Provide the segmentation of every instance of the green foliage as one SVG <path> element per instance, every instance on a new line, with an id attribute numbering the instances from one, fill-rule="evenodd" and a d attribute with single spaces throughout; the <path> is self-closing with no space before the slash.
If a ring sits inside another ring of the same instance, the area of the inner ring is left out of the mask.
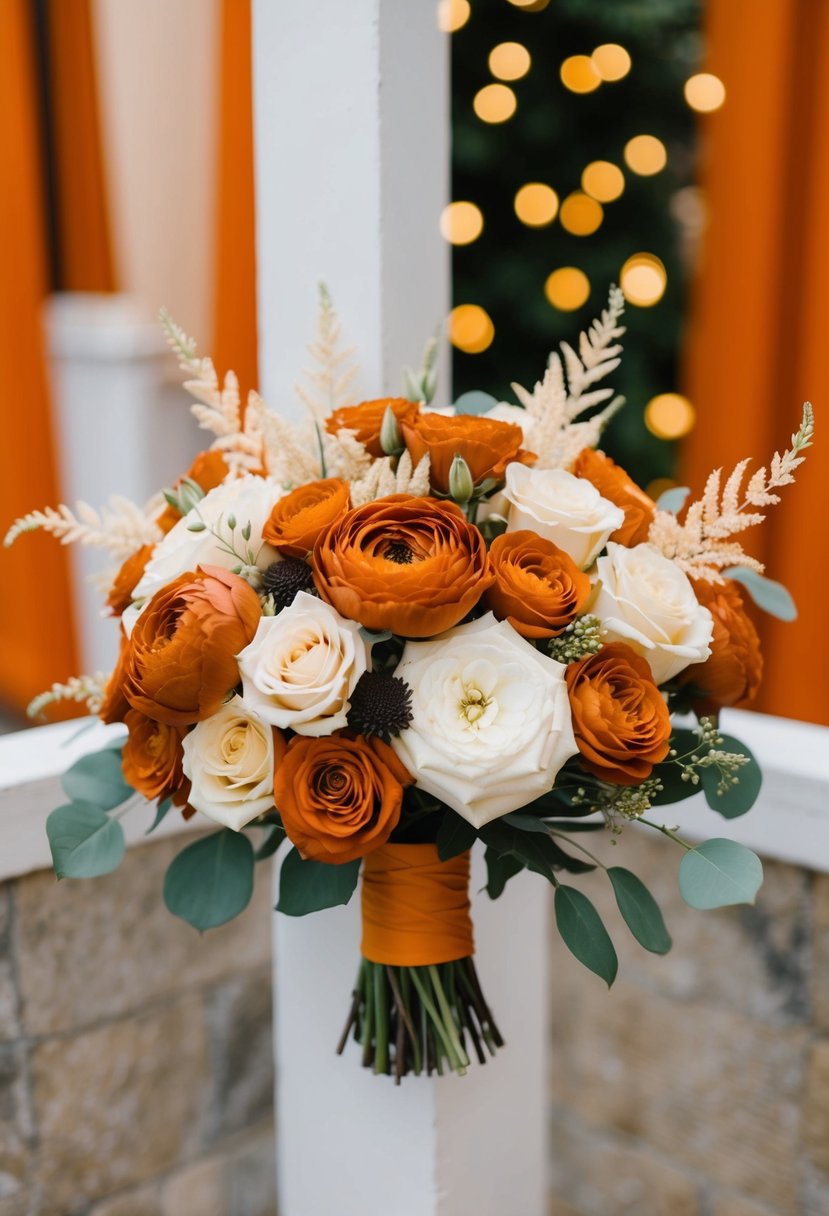
<path id="1" fill-rule="evenodd" d="M 259 861 L 267 859 L 276 853 L 287 835 L 284 828 L 281 824 L 268 824 L 265 829 L 263 838 L 255 853 L 255 860 Z"/>
<path id="2" fill-rule="evenodd" d="M 160 824 L 164 819 L 171 808 L 173 804 L 171 798 L 165 798 L 157 805 L 155 817 L 152 823 L 145 833 L 147 835 L 151 834 Z"/>
<path id="3" fill-rule="evenodd" d="M 787 622 L 795 620 L 798 614 L 796 605 L 792 596 L 785 586 L 779 582 L 769 579 L 753 570 L 745 567 L 731 567 L 722 571 L 724 576 L 740 583 L 758 607 L 774 617 Z"/>
<path id="4" fill-rule="evenodd" d="M 498 404 L 497 399 L 485 392 L 478 390 L 469 390 L 459 395 L 454 404 L 456 414 L 481 415 Z"/>
<path id="5" fill-rule="evenodd" d="M 491 899 L 497 899 L 503 892 L 508 881 L 525 868 L 524 862 L 511 854 L 501 854 L 491 848 L 487 848 L 485 852 L 485 861 L 487 869 L 487 879 L 486 890 Z"/>
<path id="6" fill-rule="evenodd" d="M 334 865 L 311 860 L 303 860 L 295 847 L 287 854 L 280 871 L 279 899 L 275 909 L 287 915 L 301 916 L 324 909 L 348 903 L 357 885 L 360 868 L 360 859 L 339 865 Z"/>
<path id="7" fill-rule="evenodd" d="M 579 889 L 559 884 L 555 892 L 555 911 L 557 927 L 564 943 L 580 962 L 611 986 L 617 974 L 618 960 L 613 944 L 599 915 L 591 901 Z"/>
<path id="8" fill-rule="evenodd" d="M 477 830 L 462 817 L 448 807 L 444 812 L 436 838 L 436 843 L 439 857 L 441 861 L 447 861 L 471 848 L 478 836 Z"/>
<path id="9" fill-rule="evenodd" d="M 722 735 L 718 748 L 731 753 L 744 754 L 749 760 L 735 771 L 737 784 L 732 784 L 730 778 L 722 776 L 720 770 L 714 765 L 699 769 L 702 787 L 709 806 L 728 819 L 736 818 L 746 813 L 755 803 L 762 785 L 762 772 L 753 754 L 744 743 L 733 737 Z"/>
<path id="10" fill-rule="evenodd" d="M 669 489 L 662 493 L 658 499 L 656 504 L 658 509 L 677 515 L 684 505 L 691 491 L 689 487 L 677 486 Z"/>
<path id="11" fill-rule="evenodd" d="M 55 871 L 58 878 L 89 878 L 104 875 L 116 869 L 123 858 L 125 847 L 124 833 L 119 822 L 110 818 L 100 807 L 84 801 L 77 801 L 54 810 L 48 817 L 46 827 Z"/>
<path id="12" fill-rule="evenodd" d="M 61 784 L 68 798 L 73 801 L 93 804 L 104 810 L 109 810 L 124 802 L 136 792 L 123 780 L 120 740 L 117 748 L 108 745 L 101 750 L 81 757 L 62 775 Z"/>
<path id="13" fill-rule="evenodd" d="M 667 953 L 671 949 L 672 942 L 659 908 L 653 897 L 638 877 L 630 871 L 621 867 L 610 867 L 607 872 L 611 882 L 620 912 L 636 940 L 648 951 L 659 954 Z"/>
<path id="14" fill-rule="evenodd" d="M 556 870 L 563 869 L 573 873 L 591 872 L 595 867 L 568 854 L 553 841 L 548 832 L 526 831 L 509 824 L 500 819 L 486 825 L 479 833 L 482 840 L 499 855 L 510 855 L 531 870 L 554 882 Z"/>
<path id="15" fill-rule="evenodd" d="M 251 898 L 254 878 L 254 854 L 251 842 L 246 835 L 224 828 L 187 846 L 173 860 L 166 873 L 164 883 L 164 901 L 171 912 L 201 931 L 218 926 L 232 919 L 244 910 Z"/>
<path id="16" fill-rule="evenodd" d="M 723 838 L 713 838 L 686 852 L 679 868 L 679 887 L 684 900 L 692 907 L 704 910 L 736 904 L 753 904 L 763 878 L 763 869 L 759 858 L 751 851 L 734 841 Z"/>

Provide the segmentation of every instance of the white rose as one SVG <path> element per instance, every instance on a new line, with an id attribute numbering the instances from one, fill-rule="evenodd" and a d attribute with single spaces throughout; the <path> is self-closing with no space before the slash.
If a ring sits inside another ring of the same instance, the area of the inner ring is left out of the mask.
<path id="1" fill-rule="evenodd" d="M 491 419 L 518 425 L 523 431 L 523 442 L 527 447 L 531 447 L 531 435 L 536 425 L 536 421 L 525 408 L 504 402 L 499 402 L 494 406 L 490 407 L 482 416 Z"/>
<path id="2" fill-rule="evenodd" d="M 187 515 L 180 519 L 156 547 L 140 581 L 133 592 L 133 599 L 149 598 L 159 589 L 186 571 L 195 571 L 199 565 L 212 565 L 232 569 L 242 564 L 248 548 L 252 551 L 255 565 L 262 570 L 279 558 L 275 550 L 262 542 L 262 530 L 275 504 L 285 493 L 276 481 L 252 475 L 222 484 L 205 495 Z M 242 530 L 249 522 L 251 526 L 250 542 L 244 540 Z M 227 522 L 230 516 L 235 516 L 236 526 L 232 534 Z M 192 531 L 190 525 L 201 523 L 207 525 L 203 530 Z"/>
<path id="3" fill-rule="evenodd" d="M 522 806 L 551 789 L 561 765 L 576 752 L 563 666 L 540 653 L 506 622 L 497 622 L 492 613 L 426 642 L 407 642 L 396 673 L 412 687 L 412 720 L 408 728 L 392 740 L 392 746 L 407 768 L 416 776 L 416 785 L 443 801 L 477 828 Z"/>
<path id="4" fill-rule="evenodd" d="M 603 640 L 625 642 L 649 663 L 656 684 L 666 683 L 690 664 L 702 662 L 709 657 L 713 626 L 711 613 L 697 601 L 690 581 L 680 568 L 647 542 L 630 548 L 610 542 L 607 555 L 598 559 L 596 571 L 597 594 L 590 611 L 602 621 Z"/>
<path id="5" fill-rule="evenodd" d="M 206 816 L 236 831 L 272 807 L 274 802 L 273 785 L 274 754 L 272 729 L 236 695 L 212 716 L 198 723 L 183 739 L 183 771 L 192 783 L 188 802 Z"/>
<path id="6" fill-rule="evenodd" d="M 550 540 L 569 555 L 581 569 L 587 569 L 605 545 L 609 537 L 624 521 L 624 511 L 602 497 L 597 489 L 588 480 L 576 477 L 563 469 L 533 469 L 513 461 L 507 466 L 505 496 L 511 504 L 508 531 L 529 529 Z"/>
<path id="7" fill-rule="evenodd" d="M 245 702 L 265 721 L 281 728 L 290 728 L 302 735 L 315 736 L 327 735 L 346 726 L 351 695 L 358 681 L 370 665 L 370 649 L 360 633 L 359 624 L 342 617 L 332 606 L 306 592 L 299 592 L 290 606 L 275 616 L 262 618 L 252 641 L 238 656 Z"/>

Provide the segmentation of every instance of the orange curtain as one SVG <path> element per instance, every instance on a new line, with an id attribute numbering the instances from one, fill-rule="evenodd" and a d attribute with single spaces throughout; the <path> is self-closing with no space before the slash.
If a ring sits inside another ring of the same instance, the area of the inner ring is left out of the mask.
<path id="1" fill-rule="evenodd" d="M 217 254 L 213 352 L 216 365 L 221 373 L 232 367 L 239 379 L 243 394 L 258 385 L 256 309 L 255 230 L 250 0 L 222 0 L 221 59 L 221 96 L 220 100 L 217 219 Z"/>
<path id="2" fill-rule="evenodd" d="M 53 458 L 40 310 L 47 290 L 46 246 L 33 36 L 29 23 L 31 0 L 0 0 L 0 43 L 5 57 L 0 79 L 0 142 L 4 178 L 0 192 L 0 230 L 4 237 L 3 273 L 0 277 L 0 362 L 4 387 L 0 400 L 3 442 L 0 446 L 0 530 L 33 507 L 54 503 L 59 497 Z M 20 709 L 36 693 L 77 671 L 71 616 L 66 553 L 46 536 L 22 537 L 11 550 L 0 550 L 0 699 Z"/>
<path id="3" fill-rule="evenodd" d="M 829 548 L 824 494 L 829 475 L 829 362 L 826 358 L 825 288 L 829 267 L 829 4 L 803 0 L 764 0 L 760 15 L 753 0 L 709 0 L 707 11 L 707 68 L 722 79 L 728 92 L 723 110 L 701 119 L 702 174 L 709 217 L 702 258 L 692 295 L 685 365 L 686 390 L 698 409 L 698 425 L 685 444 L 682 481 L 698 489 L 714 464 L 729 468 L 749 453 L 765 464 L 774 450 L 784 448 L 798 423 L 802 401 L 812 399 L 817 415 L 817 439 L 793 486 L 782 489 L 782 500 L 751 540 L 752 551 L 766 563 L 768 576 L 786 583 L 799 606 L 799 619 L 787 625 L 763 616 L 761 624 L 767 671 L 757 708 L 776 714 L 829 724 L 829 645 L 825 601 Z"/>

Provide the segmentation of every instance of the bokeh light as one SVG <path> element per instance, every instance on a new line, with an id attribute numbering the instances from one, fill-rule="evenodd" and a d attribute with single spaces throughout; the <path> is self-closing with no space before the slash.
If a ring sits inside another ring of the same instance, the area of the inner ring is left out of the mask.
<path id="1" fill-rule="evenodd" d="M 609 161 L 595 161 L 586 166 L 582 174 L 581 183 L 583 191 L 599 202 L 604 203 L 612 202 L 620 197 L 624 190 L 625 184 L 624 175 L 619 167 Z"/>
<path id="2" fill-rule="evenodd" d="M 610 82 L 617 81 L 625 77 L 631 69 L 631 57 L 625 48 L 618 44 L 608 43 L 595 48 L 591 57 L 596 69 L 603 80 Z"/>
<path id="3" fill-rule="evenodd" d="M 695 424 L 696 416 L 694 405 L 685 397 L 676 393 L 663 393 L 652 398 L 645 407 L 644 418 L 645 424 L 650 432 L 659 438 L 669 440 L 678 439 L 688 434 Z"/>
<path id="4" fill-rule="evenodd" d="M 512 5 L 527 12 L 538 12 L 542 11 L 548 7 L 550 0 L 508 0 Z"/>
<path id="5" fill-rule="evenodd" d="M 473 304 L 461 304 L 452 309 L 448 319 L 448 332 L 451 343 L 458 349 L 469 354 L 476 354 L 485 351 L 492 343 L 495 331 L 490 315 L 481 306 Z"/>
<path id="6" fill-rule="evenodd" d="M 463 27 L 469 19 L 471 12 L 469 0 L 440 0 L 438 7 L 438 26 L 441 31 L 448 33 L 455 32 Z"/>
<path id="7" fill-rule="evenodd" d="M 597 201 L 586 194 L 576 190 L 562 202 L 559 216 L 562 227 L 573 235 L 586 236 L 593 234 L 601 225 L 603 218 L 603 209 Z"/>
<path id="8" fill-rule="evenodd" d="M 661 477 L 653 480 L 645 487 L 645 493 L 656 502 L 664 493 L 677 487 L 678 483 L 674 479 L 667 477 Z"/>
<path id="9" fill-rule="evenodd" d="M 663 296 L 667 283 L 667 275 L 664 265 L 660 259 L 651 253 L 637 253 L 628 258 L 620 271 L 620 285 L 627 302 L 639 307 L 650 307 L 656 304 Z"/>
<path id="10" fill-rule="evenodd" d="M 667 153 L 664 143 L 656 137 L 648 134 L 643 134 L 634 137 L 627 142 L 624 151 L 624 159 L 629 168 L 635 173 L 642 176 L 649 176 L 660 172 L 665 166 L 667 162 Z"/>
<path id="11" fill-rule="evenodd" d="M 453 245 L 468 245 L 479 237 L 483 229 L 484 222 L 482 212 L 476 204 L 468 201 L 457 201 L 448 204 L 441 214 L 440 223 L 440 231 L 444 238 Z"/>
<path id="12" fill-rule="evenodd" d="M 709 73 L 699 73 L 689 78 L 686 82 L 684 88 L 685 99 L 691 108 L 699 112 L 712 112 L 720 108 L 725 101 L 726 93 L 724 84 L 716 75 Z"/>
<path id="13" fill-rule="evenodd" d="M 548 225 L 555 219 L 559 205 L 558 195 L 549 185 L 537 182 L 524 184 L 517 192 L 514 201 L 515 212 L 521 222 L 530 227 L 542 227 Z"/>
<path id="14" fill-rule="evenodd" d="M 492 124 L 503 123 L 513 116 L 517 107 L 517 101 L 515 93 L 506 85 L 498 83 L 484 86 L 476 93 L 472 103 L 475 113 L 480 120 Z"/>
<path id="15" fill-rule="evenodd" d="M 583 306 L 589 298 L 591 287 L 587 276 L 580 268 L 569 266 L 559 268 L 551 273 L 546 280 L 544 289 L 547 299 L 554 308 L 563 311 L 573 311 Z"/>
<path id="16" fill-rule="evenodd" d="M 582 94 L 591 92 L 598 88 L 602 79 L 596 66 L 591 58 L 585 55 L 576 55 L 567 58 L 561 65 L 560 74 L 562 82 L 567 89 L 573 92 Z"/>
<path id="17" fill-rule="evenodd" d="M 521 78 L 529 72 L 531 65 L 531 56 L 527 50 L 522 44 L 514 42 L 504 42 L 494 47 L 490 53 L 488 59 L 489 69 L 494 76 L 505 81 L 513 81 Z"/>

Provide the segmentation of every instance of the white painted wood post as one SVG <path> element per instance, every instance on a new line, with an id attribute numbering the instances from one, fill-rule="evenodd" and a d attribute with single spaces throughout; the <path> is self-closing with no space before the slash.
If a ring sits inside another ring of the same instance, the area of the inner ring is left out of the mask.
<path id="1" fill-rule="evenodd" d="M 328 283 L 348 339 L 358 347 L 361 372 L 358 391 L 369 397 L 399 390 L 401 364 L 414 362 L 449 306 L 449 259 L 437 225 L 448 196 L 449 133 L 448 42 L 437 30 L 436 5 L 420 0 L 317 0 L 310 6 L 279 0 L 254 0 L 254 73 L 260 359 L 263 396 L 281 410 L 294 409 L 292 387 L 307 359 L 305 347 L 313 333 L 319 280 Z M 508 1045 L 496 1059 L 460 1078 L 406 1078 L 400 1088 L 361 1069 L 356 1046 L 339 1059 L 334 1053 L 358 965 L 359 903 L 298 921 L 277 916 L 275 933 L 275 1019 L 278 1182 L 281 1216 L 539 1216 L 545 1210 L 547 1010 L 545 962 L 549 897 L 544 883 L 530 876 L 516 880 L 501 901 L 474 900 L 480 975 Z M 473 887 L 483 882 L 479 857 Z"/>

